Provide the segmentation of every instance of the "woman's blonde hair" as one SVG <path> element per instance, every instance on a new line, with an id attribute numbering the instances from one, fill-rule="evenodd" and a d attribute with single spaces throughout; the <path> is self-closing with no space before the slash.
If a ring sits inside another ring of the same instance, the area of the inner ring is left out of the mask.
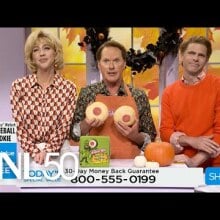
<path id="1" fill-rule="evenodd" d="M 59 70 L 63 68 L 64 64 L 63 55 L 63 50 L 61 42 L 58 37 L 53 34 L 53 33 L 43 30 L 39 30 L 32 32 L 28 37 L 25 44 L 24 51 L 25 59 L 25 63 L 26 63 L 28 68 L 34 73 L 38 72 L 37 71 L 37 67 L 35 63 L 34 64 L 32 55 L 33 49 L 36 45 L 37 42 L 42 39 L 45 40 L 46 43 L 53 48 L 55 52 L 55 56 L 54 65 L 55 70 Z"/>

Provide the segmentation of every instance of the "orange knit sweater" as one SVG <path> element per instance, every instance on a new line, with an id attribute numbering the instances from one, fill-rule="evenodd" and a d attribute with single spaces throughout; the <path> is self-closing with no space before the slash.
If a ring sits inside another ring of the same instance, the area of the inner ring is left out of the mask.
<path id="1" fill-rule="evenodd" d="M 199 83 L 195 85 L 188 85 L 184 84 L 181 80 L 176 81 L 171 85 L 165 88 L 162 96 L 161 109 L 161 113 L 160 136 L 163 141 L 169 142 L 171 134 L 177 131 L 184 132 L 186 135 L 195 137 L 214 134 L 214 138 L 213 140 L 220 144 L 220 78 L 210 74 L 206 74 L 208 75 Z M 201 166 L 220 166 L 220 156 L 209 160 Z M 190 147 L 191 146 L 186 146 L 183 153 L 191 157 L 197 153 L 197 150 Z"/>

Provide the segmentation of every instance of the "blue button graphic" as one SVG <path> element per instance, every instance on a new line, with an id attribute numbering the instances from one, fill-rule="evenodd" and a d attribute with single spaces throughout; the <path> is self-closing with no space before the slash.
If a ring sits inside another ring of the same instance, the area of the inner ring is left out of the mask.
<path id="1" fill-rule="evenodd" d="M 205 169 L 205 184 L 208 185 L 220 185 L 220 167 L 209 167 Z"/>
<path id="2" fill-rule="evenodd" d="M 14 163 L 15 164 L 17 164 L 17 144 L 15 143 L 0 143 L 0 153 L 3 152 L 8 154 L 10 158 Z M 3 163 L 3 170 L 2 168 L 3 174 L 3 179 L 16 179 L 16 177 L 14 173 L 11 169 L 5 162 L 4 160 Z"/>

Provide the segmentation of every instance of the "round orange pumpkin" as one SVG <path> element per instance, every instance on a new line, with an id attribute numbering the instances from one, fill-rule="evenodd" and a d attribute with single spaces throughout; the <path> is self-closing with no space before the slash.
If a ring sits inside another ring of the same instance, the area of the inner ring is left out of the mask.
<path id="1" fill-rule="evenodd" d="M 174 149 L 174 148 L 170 143 L 166 142 L 153 142 L 148 144 L 144 151 L 144 156 L 146 157 L 147 161 L 152 161 L 157 162 L 161 165 L 159 166 L 167 166 L 171 165 L 174 159 L 175 154 Z"/>

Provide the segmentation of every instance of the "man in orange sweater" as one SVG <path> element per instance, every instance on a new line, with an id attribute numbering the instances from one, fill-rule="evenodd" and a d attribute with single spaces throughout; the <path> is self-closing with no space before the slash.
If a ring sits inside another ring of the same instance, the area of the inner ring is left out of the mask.
<path id="1" fill-rule="evenodd" d="M 175 160 L 177 162 L 185 162 L 190 167 L 199 167 L 220 166 L 220 82 L 220 77 L 209 74 L 205 72 L 206 66 L 211 55 L 212 51 L 211 43 L 207 38 L 200 36 L 195 36 L 183 42 L 180 46 L 180 58 L 183 68 L 183 73 L 182 78 L 165 88 L 163 92 L 161 106 L 161 114 L 160 135 L 162 140 L 169 142 L 174 145 L 176 153 Z"/>

